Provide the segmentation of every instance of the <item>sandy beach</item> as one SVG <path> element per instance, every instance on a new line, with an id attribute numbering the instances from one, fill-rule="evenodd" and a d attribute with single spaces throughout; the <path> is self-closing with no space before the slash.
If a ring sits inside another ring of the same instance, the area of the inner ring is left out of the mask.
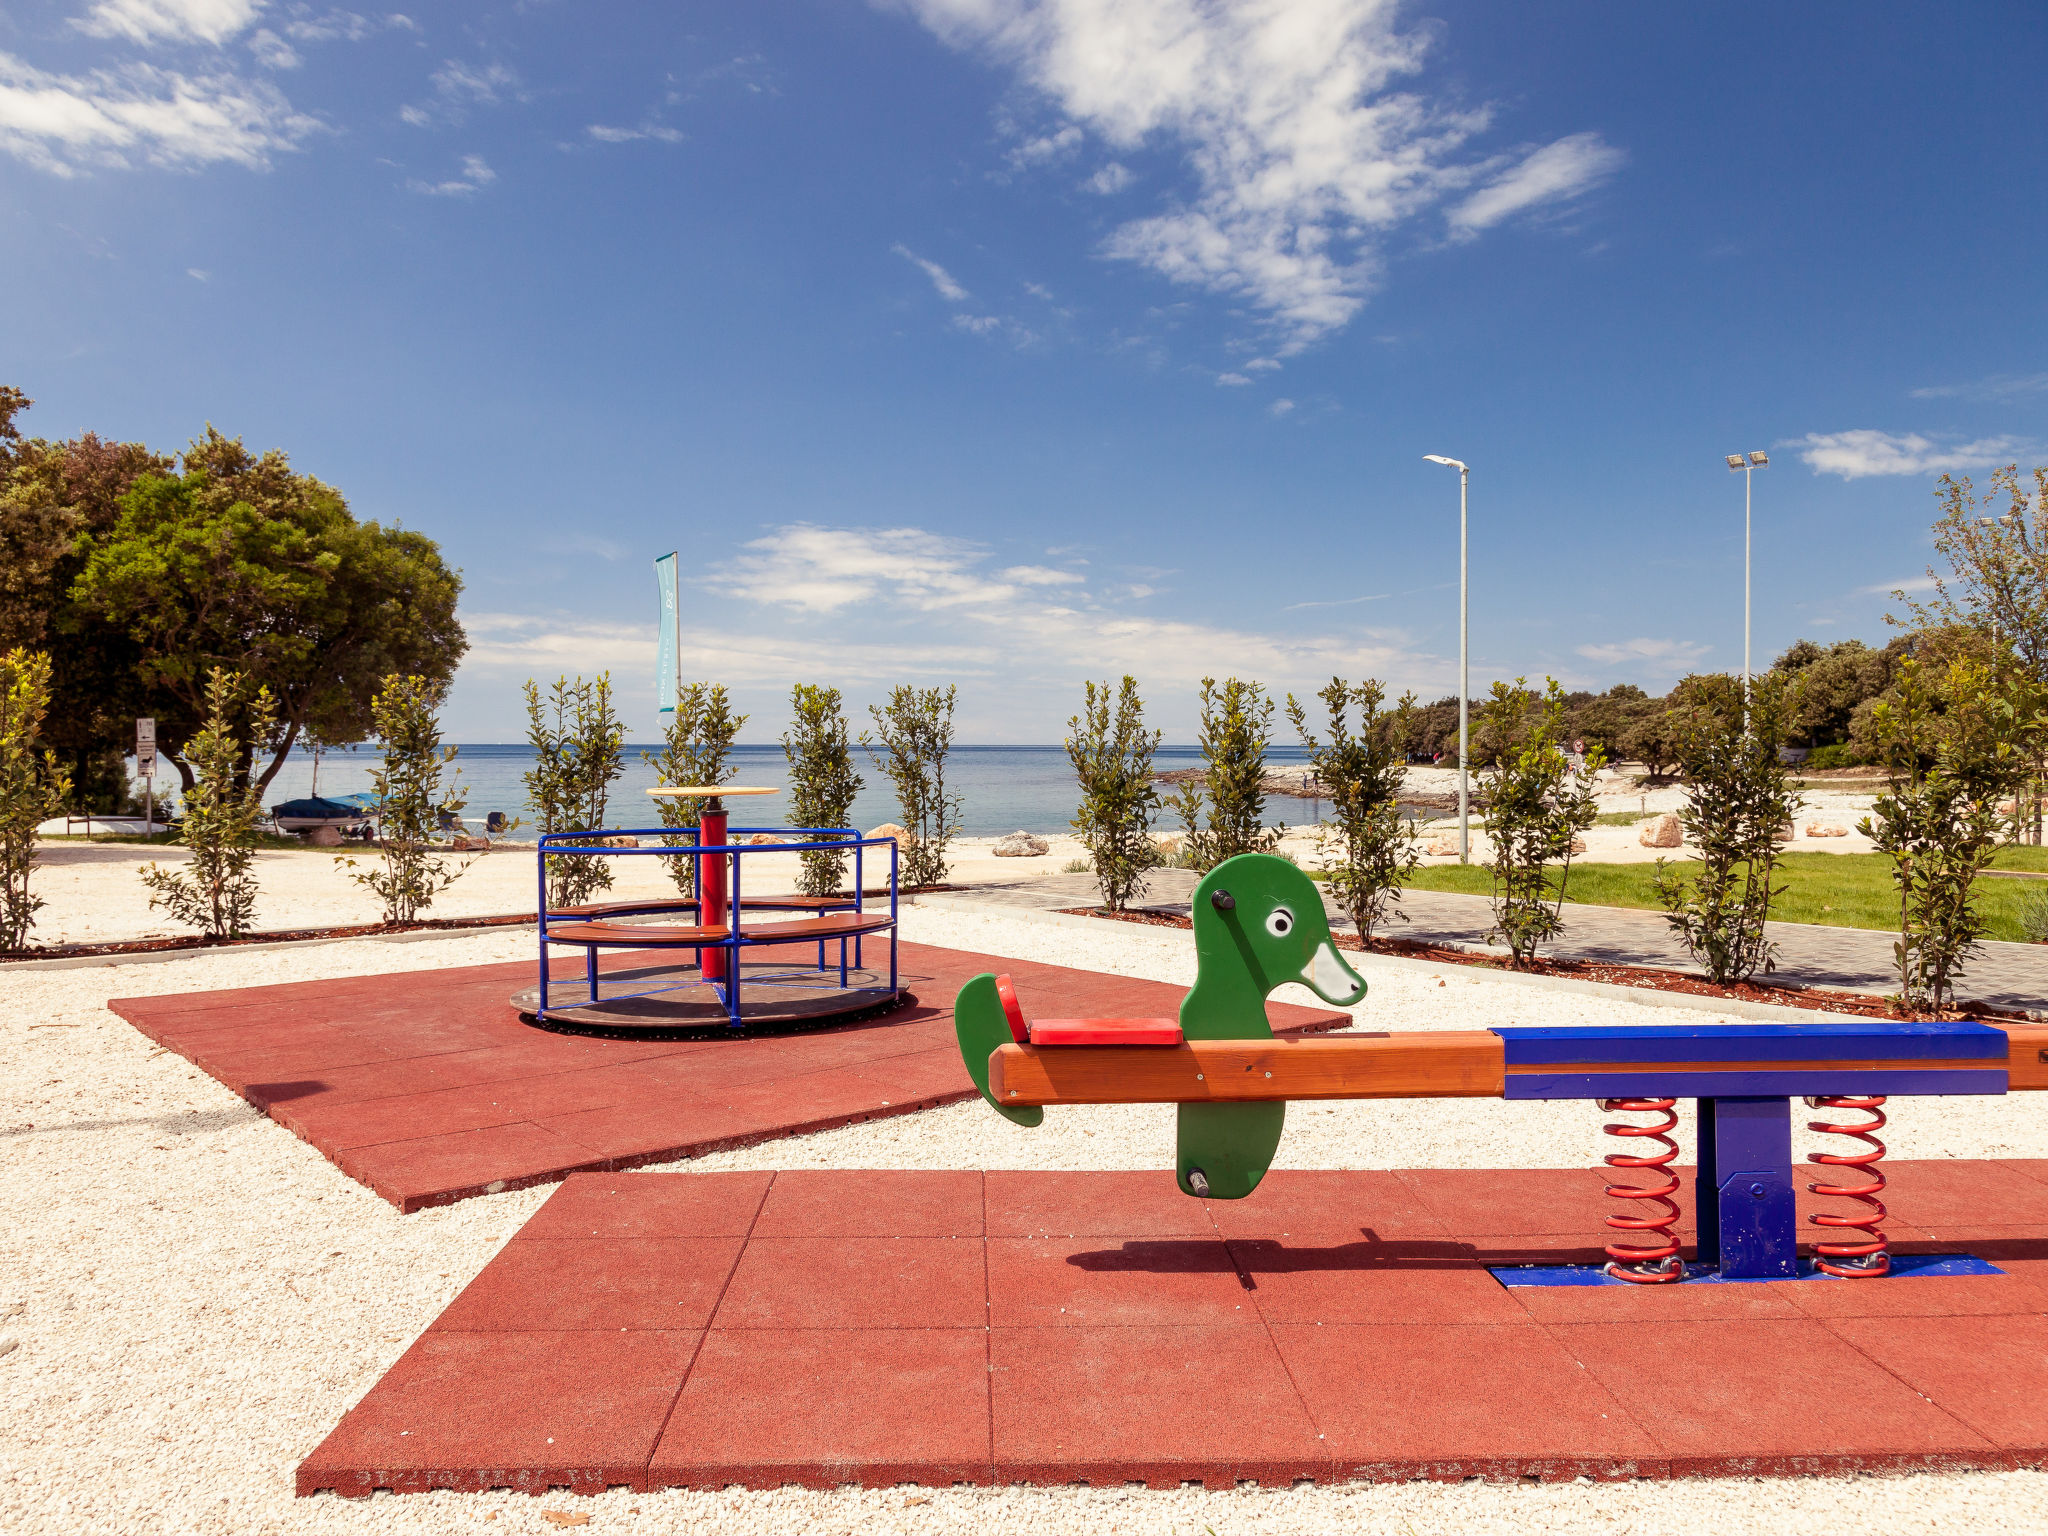
<path id="1" fill-rule="evenodd" d="M 112 997 L 346 975 L 411 973 L 523 957 L 529 938 L 506 930 L 395 945 L 376 941 L 198 955 L 165 963 L 19 972 L 7 976 L 0 1243 L 0 1526 L 21 1533 L 536 1531 L 557 1529 L 548 1511 L 589 1516 L 591 1528 L 629 1532 L 872 1532 L 962 1530 L 1158 1533 L 1479 1530 L 1552 1531 L 1667 1527 L 1762 1531 L 1841 1521 L 1900 1529 L 2038 1530 L 2048 1519 L 2048 1476 L 2034 1472 L 1840 1479 L 1732 1479 L 1597 1485 L 1414 1484 L 1160 1492 L 1119 1488 L 613 1493 L 589 1500 L 503 1494 L 293 1499 L 291 1469 L 542 1202 L 546 1189 L 526 1190 L 402 1216 L 203 1073 L 150 1043 L 105 1008 Z M 694 1167 L 1160 1168 L 1169 1156 L 1171 1111 L 1162 1107 L 1072 1109 L 1026 1134 L 970 1103 L 703 1159 Z M 1282 1150 L 1282 1167 L 1584 1166 L 1600 1154 L 1599 1116 L 1584 1105 L 1438 1101 L 1301 1105 Z M 1193 979 L 1193 948 L 1184 933 L 1116 926 L 1098 933 L 998 914 L 909 910 L 908 939 L 1177 982 Z M 1634 1003 L 1540 993 L 1365 957 L 1372 993 L 1354 1014 L 1371 1029 L 1423 1029 L 1630 1018 Z M 1899 1157 L 2048 1157 L 2048 1096 L 1894 1101 Z"/>

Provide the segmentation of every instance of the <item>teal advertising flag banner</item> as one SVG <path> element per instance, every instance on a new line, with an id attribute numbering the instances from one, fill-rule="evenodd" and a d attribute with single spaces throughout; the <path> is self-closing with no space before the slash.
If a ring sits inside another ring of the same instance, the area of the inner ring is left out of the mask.
<path id="1" fill-rule="evenodd" d="M 679 618 L 678 555 L 672 552 L 657 559 L 654 563 L 660 602 L 660 618 L 656 686 L 660 712 L 664 715 L 674 714 L 680 688 L 679 665 Z"/>

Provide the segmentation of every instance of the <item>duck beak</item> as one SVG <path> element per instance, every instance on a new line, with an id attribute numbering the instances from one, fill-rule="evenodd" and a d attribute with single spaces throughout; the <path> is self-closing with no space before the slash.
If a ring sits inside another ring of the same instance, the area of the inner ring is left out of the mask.
<path id="1" fill-rule="evenodd" d="M 1360 1001 L 1366 994 L 1367 984 L 1342 957 L 1331 940 L 1326 938 L 1315 949 L 1310 964 L 1301 972 L 1300 979 L 1327 1002 L 1337 1006 L 1350 1006 Z"/>

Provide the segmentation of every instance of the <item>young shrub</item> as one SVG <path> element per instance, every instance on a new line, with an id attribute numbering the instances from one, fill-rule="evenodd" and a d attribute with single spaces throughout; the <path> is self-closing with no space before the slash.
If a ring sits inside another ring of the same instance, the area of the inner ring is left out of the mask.
<path id="1" fill-rule="evenodd" d="M 733 771 L 729 761 L 731 746 L 749 717 L 732 713 L 727 689 L 721 684 L 695 683 L 683 688 L 664 734 L 664 749 L 659 753 L 642 753 L 643 760 L 653 766 L 662 785 L 721 785 Z M 655 801 L 663 826 L 694 829 L 700 825 L 702 802 L 696 799 L 664 796 Z M 697 859 L 682 854 L 661 857 L 681 896 L 694 895 Z M 694 846 L 695 836 L 664 836 L 667 847 Z"/>
<path id="2" fill-rule="evenodd" d="M 544 702 L 538 686 L 530 679 L 525 686 L 530 743 L 535 752 L 536 768 L 523 776 L 542 833 L 600 831 L 604 827 L 610 786 L 621 771 L 622 728 L 612 708 L 608 672 L 593 680 L 557 678 Z M 549 910 L 580 905 L 611 886 L 611 871 L 601 855 L 549 855 L 546 874 Z M 576 839 L 578 844 L 596 844 L 601 838 Z"/>
<path id="3" fill-rule="evenodd" d="M 175 920 L 199 928 L 209 938 L 238 938 L 251 926 L 258 887 L 251 873 L 254 825 L 262 813 L 260 784 L 239 782 L 246 749 L 234 733 L 233 715 L 241 711 L 251 740 L 268 738 L 277 710 L 267 687 L 259 687 L 247 700 L 244 675 L 214 667 L 206 682 L 204 724 L 188 743 L 184 755 L 195 777 L 184 797 L 183 820 L 176 839 L 191 850 L 192 859 L 180 869 L 165 869 L 151 861 L 140 874 L 151 891 L 150 908 L 166 908 Z"/>
<path id="4" fill-rule="evenodd" d="M 40 747 L 42 727 L 50 702 L 52 666 L 49 656 L 17 647 L 0 656 L 0 952 L 24 949 L 42 899 L 30 895 L 29 882 L 34 863 L 37 824 L 63 810 L 70 788 L 69 778 L 60 770 L 54 753 Z"/>
<path id="5" fill-rule="evenodd" d="M 961 798 L 945 791 L 945 766 L 954 735 L 953 717 L 956 689 L 950 685 L 944 689 L 894 688 L 887 706 L 869 706 L 885 756 L 870 752 L 876 767 L 891 779 L 897 794 L 908 845 L 902 849 L 901 881 L 908 888 L 942 884 L 947 874 L 946 846 L 960 830 Z"/>
<path id="6" fill-rule="evenodd" d="M 1731 984 L 1773 970 L 1776 946 L 1765 937 L 1771 902 L 1785 889 L 1771 884 L 1779 852 L 1777 832 L 1795 818 L 1800 802 L 1778 753 L 1791 720 L 1796 718 L 1800 688 L 1796 674 L 1773 672 L 1753 680 L 1746 709 L 1740 680 L 1727 676 L 1691 677 L 1674 694 L 1673 740 L 1686 785 L 1687 804 L 1677 813 L 1687 843 L 1697 858 L 1682 870 L 1658 859 L 1655 886 L 1671 927 L 1716 983 Z"/>
<path id="7" fill-rule="evenodd" d="M 1179 814 L 1187 833 L 1182 850 L 1189 867 L 1205 871 L 1240 853 L 1273 851 L 1285 828 L 1263 826 L 1265 753 L 1270 741 L 1274 704 L 1259 685 L 1231 678 L 1218 690 L 1212 677 L 1202 679 L 1200 741 L 1206 761 L 1203 781 L 1185 783 L 1165 803 Z"/>
<path id="8" fill-rule="evenodd" d="M 423 676 L 391 674 L 372 700 L 372 719 L 383 761 L 371 776 L 379 807 L 380 864 L 350 875 L 380 899 L 385 923 L 410 923 L 431 907 L 435 896 L 454 882 L 474 860 L 468 857 L 456 863 L 436 851 L 438 832 L 446 820 L 457 817 L 467 802 L 456 773 L 443 774 L 457 755 L 457 747 L 442 745 L 436 712 L 446 685 Z M 349 857 L 338 861 L 355 872 L 359 860 Z"/>
<path id="9" fill-rule="evenodd" d="M 1324 746 L 1309 729 L 1305 709 L 1290 693 L 1285 710 L 1309 753 L 1314 775 L 1331 803 L 1331 821 L 1316 828 L 1316 849 L 1324 859 L 1330 894 L 1366 940 L 1388 917 L 1402 917 L 1397 900 L 1421 858 L 1402 822 L 1396 797 L 1404 779 L 1415 702 L 1412 694 L 1404 695 L 1391 712 L 1383 710 L 1384 688 L 1378 680 L 1366 680 L 1355 688 L 1336 678 L 1317 694 L 1328 710 L 1330 741 Z M 1351 732 L 1347 714 L 1354 704 L 1360 713 L 1357 734 Z"/>
<path id="10" fill-rule="evenodd" d="M 1892 861 L 1900 898 L 1901 939 L 1895 949 L 1901 980 L 1900 1002 L 1910 1012 L 1939 1012 L 1952 1004 L 1954 985 L 1987 930 L 1972 897 L 1973 882 L 2012 831 L 2012 818 L 1997 807 L 2029 777 L 2044 725 L 2022 679 L 2001 676 L 1991 662 L 1963 653 L 1930 681 L 1926 663 L 1910 658 L 1899 666 L 1893 696 L 1876 705 L 1872 723 L 1889 772 L 1889 785 L 1860 827 Z"/>
<path id="11" fill-rule="evenodd" d="M 1146 871 L 1162 863 L 1163 854 L 1149 833 L 1160 799 L 1153 778 L 1153 761 L 1162 733 L 1144 729 L 1142 704 L 1134 677 L 1126 674 L 1112 706 L 1110 685 L 1086 682 L 1083 713 L 1070 718 L 1066 749 L 1082 795 L 1072 824 L 1090 856 L 1082 870 L 1093 867 L 1107 911 L 1122 912 L 1144 889 Z"/>
<path id="12" fill-rule="evenodd" d="M 792 693 L 792 725 L 782 738 L 789 769 L 791 823 L 807 827 L 838 827 L 846 825 L 853 802 L 864 782 L 855 770 L 840 691 L 822 686 L 797 684 Z M 830 895 L 839 889 L 847 861 L 845 853 L 826 849 L 804 852 L 798 886 L 803 895 Z"/>
<path id="13" fill-rule="evenodd" d="M 1566 698 L 1554 678 L 1540 696 L 1518 678 L 1513 686 L 1496 681 L 1481 712 L 1479 736 L 1490 765 L 1480 778 L 1481 821 L 1495 852 L 1487 867 L 1492 877 L 1494 926 L 1489 936 L 1507 943 L 1515 969 L 1525 966 L 1539 944 L 1562 932 L 1561 915 L 1575 835 L 1593 825 L 1597 812 L 1591 781 L 1606 759 L 1597 746 L 1590 748 L 1576 770 L 1564 750 Z"/>

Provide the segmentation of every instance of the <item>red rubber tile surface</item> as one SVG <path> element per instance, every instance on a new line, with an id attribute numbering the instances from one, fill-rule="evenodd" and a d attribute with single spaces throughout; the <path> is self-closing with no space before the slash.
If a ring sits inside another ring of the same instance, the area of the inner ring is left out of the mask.
<path id="1" fill-rule="evenodd" d="M 1528 1195 L 1539 1228 L 1584 1205 L 1579 1171 L 1463 1176 L 1275 1172 L 1253 1202 L 1198 1202 L 1177 1194 L 1170 1173 L 847 1172 L 572 1175 L 299 1469 L 299 1491 L 449 1488 L 1037 1482 L 1151 1483 L 1492 1477 L 1605 1478 L 2037 1465 L 2048 1459 L 2048 1229 L 1988 1222 L 2003 1235 L 1977 1249 L 2009 1275 L 1664 1287 L 1504 1288 L 1483 1267 L 1508 1257 L 1598 1254 L 1596 1231 L 1486 1235 L 1510 1186 Z M 1961 1193 L 2027 1174 L 1987 1164 L 1895 1165 L 1963 1226 L 1983 1216 Z"/>
<path id="2" fill-rule="evenodd" d="M 899 950 L 900 976 L 918 1004 L 877 1020 L 805 1034 L 684 1042 L 618 1041 L 551 1034 L 522 1022 L 509 999 L 534 980 L 533 961 L 114 1001 L 110 1006 L 150 1039 L 187 1058 L 315 1147 L 348 1174 L 405 1211 L 562 1178 L 571 1172 L 660 1162 L 925 1108 L 973 1096 L 954 1041 L 950 1002 L 964 981 L 984 971 L 1008 972 L 1033 1013 L 1113 1016 L 1175 1013 L 1183 991 L 1168 985 L 905 943 Z M 1283 1032 L 1343 1023 L 1330 1011 L 1274 1004 L 1268 1011 Z M 603 970 L 646 964 L 645 952 L 605 954 Z M 557 962 L 564 975 L 582 976 L 578 960 Z"/>

